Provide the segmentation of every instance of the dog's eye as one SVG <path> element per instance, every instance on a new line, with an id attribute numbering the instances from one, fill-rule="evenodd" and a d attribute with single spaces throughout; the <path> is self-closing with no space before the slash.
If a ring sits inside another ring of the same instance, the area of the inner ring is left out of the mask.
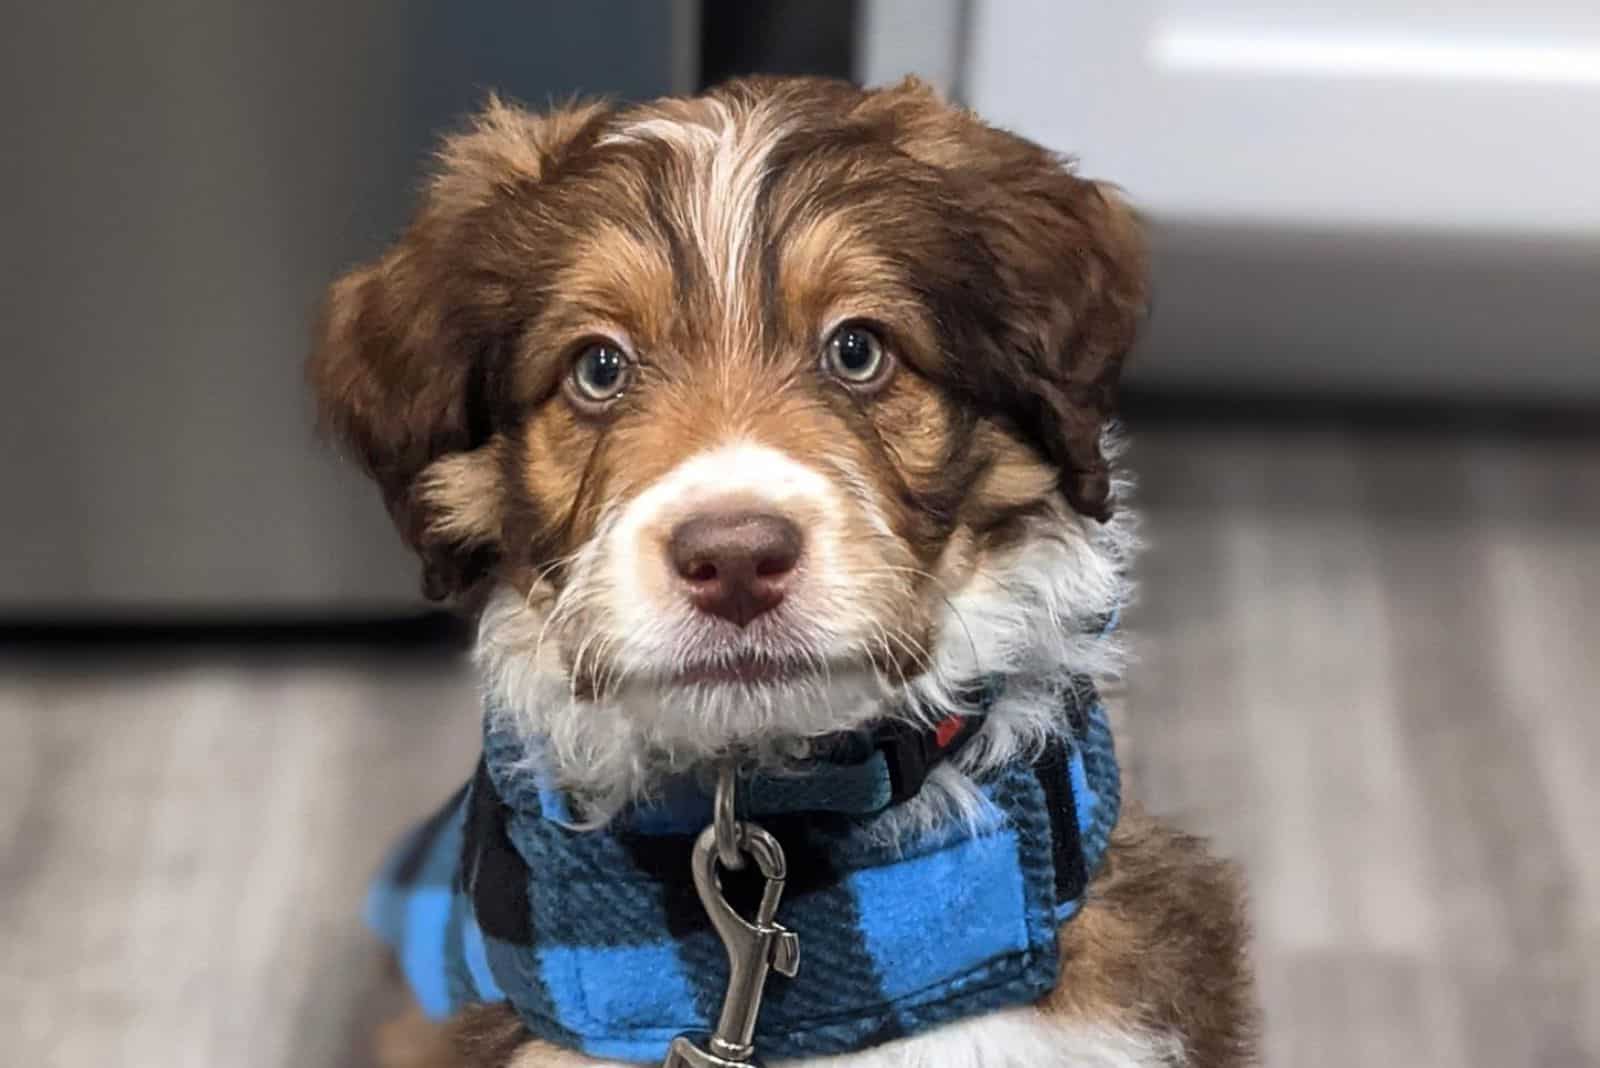
<path id="1" fill-rule="evenodd" d="M 620 395 L 627 385 L 630 373 L 628 358 L 620 346 L 611 342 L 602 341 L 589 344 L 580 351 L 573 364 L 569 382 L 578 401 L 592 405 L 604 404 Z"/>
<path id="2" fill-rule="evenodd" d="M 858 324 L 845 324 L 833 332 L 825 347 L 825 361 L 827 370 L 842 381 L 855 386 L 873 385 L 882 381 L 889 371 L 892 360 L 878 335 L 868 328 Z"/>

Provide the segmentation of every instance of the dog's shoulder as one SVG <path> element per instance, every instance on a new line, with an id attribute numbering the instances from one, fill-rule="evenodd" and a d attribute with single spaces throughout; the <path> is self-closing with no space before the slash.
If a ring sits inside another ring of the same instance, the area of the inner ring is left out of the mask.
<path id="1" fill-rule="evenodd" d="M 1159 824 L 1136 806 L 1129 806 L 1114 834 L 1105 865 L 1092 884 L 1084 909 L 1061 930 L 1062 979 L 1041 1007 L 1060 1022 L 1114 1026 L 1169 1043 L 1168 1061 L 1189 1068 L 1227 1068 L 1255 1063 L 1258 1023 L 1252 973 L 1248 960 L 1249 930 L 1243 881 L 1236 867 L 1210 854 L 1205 841 Z"/>

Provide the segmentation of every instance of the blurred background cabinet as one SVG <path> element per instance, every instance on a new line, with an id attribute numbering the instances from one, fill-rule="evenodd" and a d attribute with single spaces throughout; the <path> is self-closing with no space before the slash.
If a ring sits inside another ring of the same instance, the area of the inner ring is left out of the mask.
<path id="1" fill-rule="evenodd" d="M 28 7 L 0 42 L 10 152 L 0 175 L 0 230 L 6 241 L 0 322 L 0 474 L 10 512 L 0 522 L 0 620 L 369 617 L 416 610 L 414 567 L 389 531 L 374 491 L 315 442 L 300 367 L 320 293 L 338 271 L 375 253 L 402 226 L 432 143 L 492 88 L 534 105 L 580 92 L 643 98 L 751 71 L 830 73 L 879 84 L 914 71 L 995 121 L 1081 158 L 1084 173 L 1119 181 L 1149 216 L 1154 243 L 1155 308 L 1131 386 L 1207 412 L 1252 397 L 1545 407 L 1600 401 L 1600 8 L 1552 1 L 1417 6 L 1365 0 L 1330 13 L 1247 0 L 1127 0 L 1114 4 L 1019 0 L 698 0 L 450 4 L 435 1 L 58 3 Z"/>

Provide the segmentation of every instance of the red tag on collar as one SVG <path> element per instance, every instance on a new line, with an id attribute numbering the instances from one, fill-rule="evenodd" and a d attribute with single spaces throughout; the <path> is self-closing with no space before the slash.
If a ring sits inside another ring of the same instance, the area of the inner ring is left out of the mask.
<path id="1" fill-rule="evenodd" d="M 966 717 L 958 715 L 952 715 L 947 717 L 938 724 L 935 730 L 934 739 L 937 746 L 941 751 L 948 748 L 951 744 L 961 733 L 966 725 Z"/>

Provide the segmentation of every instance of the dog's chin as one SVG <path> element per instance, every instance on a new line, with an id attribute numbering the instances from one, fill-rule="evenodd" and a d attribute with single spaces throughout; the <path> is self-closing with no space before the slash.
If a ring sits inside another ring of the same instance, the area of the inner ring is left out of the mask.
<path id="1" fill-rule="evenodd" d="M 781 686 L 817 673 L 815 669 L 794 660 L 778 660 L 748 658 L 692 664 L 669 674 L 664 685 L 682 687 L 714 687 L 727 686 L 760 689 L 766 687 Z"/>
<path id="2" fill-rule="evenodd" d="M 846 662 L 801 667 L 780 661 L 756 665 L 735 662 L 632 674 L 625 683 L 593 695 L 583 695 L 564 674 L 525 669 L 526 661 L 497 662 L 487 657 L 497 709 L 522 733 L 539 738 L 539 759 L 561 787 L 569 791 L 583 813 L 582 825 L 598 825 L 629 802 L 653 796 L 666 776 L 691 772 L 731 756 L 754 766 L 782 766 L 807 755 L 814 739 L 855 729 L 881 718 L 890 689 L 869 665 Z"/>
<path id="3" fill-rule="evenodd" d="M 768 743 L 785 744 L 852 727 L 874 716 L 893 689 L 870 663 L 857 660 L 816 661 L 762 657 L 732 657 L 685 664 L 635 676 L 621 691 L 607 696 L 618 703 L 626 716 L 658 738 L 677 737 L 678 743 L 714 748 L 759 748 Z"/>
<path id="4" fill-rule="evenodd" d="M 608 722 L 615 738 L 630 737 L 641 757 L 664 768 L 684 768 L 733 756 L 755 764 L 781 764 L 807 754 L 814 739 L 853 730 L 881 718 L 892 703 L 893 689 L 868 660 L 845 657 L 813 660 L 796 657 L 723 655 L 713 659 L 691 660 L 629 674 L 627 683 L 568 713 L 585 719 L 581 731 L 586 734 L 601 722 Z M 558 714 L 551 726 L 572 728 L 574 721 Z"/>

